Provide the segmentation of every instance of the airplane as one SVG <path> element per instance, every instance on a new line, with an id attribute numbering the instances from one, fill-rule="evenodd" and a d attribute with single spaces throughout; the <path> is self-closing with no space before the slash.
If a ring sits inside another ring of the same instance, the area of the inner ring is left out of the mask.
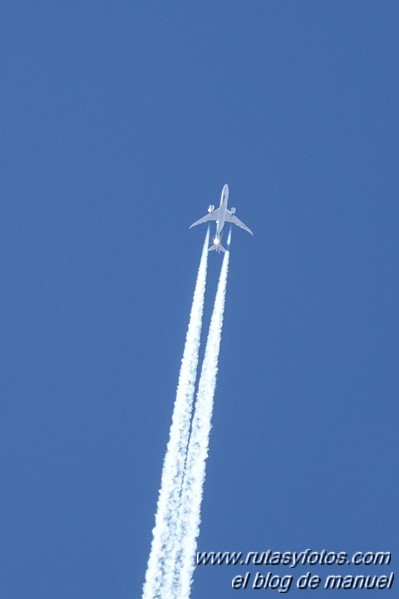
<path id="1" fill-rule="evenodd" d="M 252 235 L 253 235 L 252 231 L 240 220 L 235 215 L 236 208 L 227 209 L 227 206 L 229 194 L 229 188 L 227 184 L 225 184 L 222 190 L 219 208 L 215 209 L 214 205 L 210 205 L 208 209 L 209 214 L 196 221 L 189 227 L 190 229 L 195 226 L 210 221 L 216 221 L 216 232 L 213 244 L 208 250 L 209 251 L 213 250 L 218 252 L 222 251 L 225 252 L 226 250 L 221 243 L 222 233 L 225 223 L 231 223 L 240 227 Z"/>

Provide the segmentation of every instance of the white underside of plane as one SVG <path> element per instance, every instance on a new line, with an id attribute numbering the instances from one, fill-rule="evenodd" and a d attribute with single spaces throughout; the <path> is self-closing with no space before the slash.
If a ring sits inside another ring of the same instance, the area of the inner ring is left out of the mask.
<path id="1" fill-rule="evenodd" d="M 214 205 L 210 205 L 208 209 L 209 214 L 194 222 L 190 227 L 191 228 L 197 225 L 212 221 L 216 221 L 216 232 L 213 241 L 213 245 L 209 247 L 208 251 L 214 250 L 218 252 L 222 251 L 224 252 L 227 250 L 222 246 L 221 241 L 222 233 L 225 223 L 231 223 L 241 228 L 250 234 L 253 235 L 252 231 L 239 219 L 235 215 L 235 208 L 228 209 L 227 207 L 229 194 L 229 188 L 227 184 L 225 184 L 222 190 L 220 204 L 219 208 L 215 209 Z"/>

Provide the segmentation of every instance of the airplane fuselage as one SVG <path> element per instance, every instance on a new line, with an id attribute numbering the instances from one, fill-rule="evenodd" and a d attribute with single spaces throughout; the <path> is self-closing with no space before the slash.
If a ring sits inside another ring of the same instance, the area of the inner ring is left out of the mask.
<path id="1" fill-rule="evenodd" d="M 216 221 L 216 228 L 215 243 L 217 239 L 220 243 L 221 236 L 226 219 L 226 213 L 229 195 L 229 188 L 227 184 L 225 184 L 222 189 L 220 203 L 220 212 L 219 217 Z"/>

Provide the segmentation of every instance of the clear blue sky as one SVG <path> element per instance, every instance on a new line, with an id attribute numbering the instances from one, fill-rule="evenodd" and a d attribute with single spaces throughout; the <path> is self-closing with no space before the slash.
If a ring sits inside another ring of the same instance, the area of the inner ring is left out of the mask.
<path id="1" fill-rule="evenodd" d="M 282 1 L 278 0 L 156 1 L 2 1 L 0 9 L 1 95 L 0 259 L 1 265 L 1 477 L 0 596 L 5 599 L 128 599 L 140 597 L 150 545 L 157 495 L 194 282 L 205 229 L 187 230 L 190 223 L 204 214 L 209 203 L 218 203 L 222 184 L 229 182 L 231 203 L 256 236 L 234 231 L 226 311 L 199 547 L 204 550 L 389 550 L 398 553 L 398 204 L 399 6 L 395 0 Z M 208 567 L 196 571 L 192 599 L 233 597 L 230 580 L 240 569 Z M 210 255 L 209 312 L 221 259 Z"/>

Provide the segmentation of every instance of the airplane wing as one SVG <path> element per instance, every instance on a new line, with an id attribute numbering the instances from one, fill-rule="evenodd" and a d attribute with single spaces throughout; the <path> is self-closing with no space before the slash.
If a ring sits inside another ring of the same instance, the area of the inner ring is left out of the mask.
<path id="1" fill-rule="evenodd" d="M 220 208 L 218 208 L 213 211 L 205 216 L 196 221 L 189 227 L 190 229 L 195 226 L 203 223 L 215 220 L 217 220 L 220 212 Z"/>
<path id="2" fill-rule="evenodd" d="M 228 222 L 229 222 L 238 226 L 250 234 L 253 235 L 252 231 L 239 219 L 233 214 L 229 211 L 226 211 L 225 219 L 227 223 Z"/>

